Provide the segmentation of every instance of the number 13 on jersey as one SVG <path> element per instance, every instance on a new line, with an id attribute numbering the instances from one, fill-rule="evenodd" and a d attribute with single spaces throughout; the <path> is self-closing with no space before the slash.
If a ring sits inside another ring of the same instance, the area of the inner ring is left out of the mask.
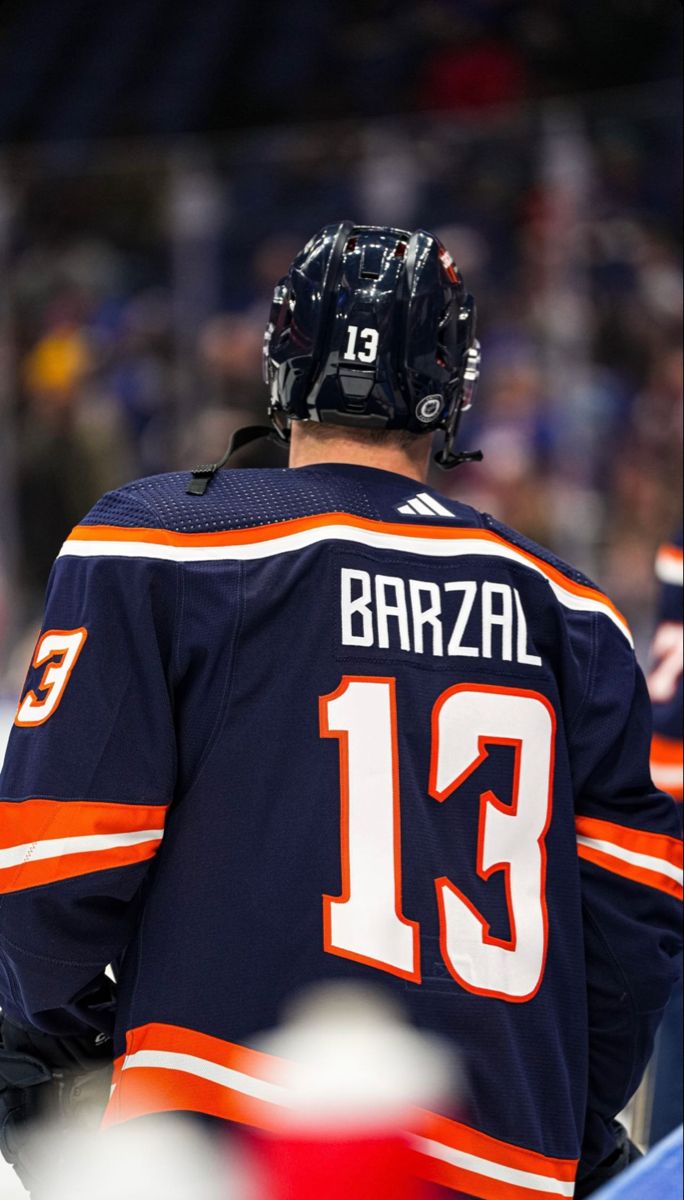
<path id="1" fill-rule="evenodd" d="M 467 991 L 515 1002 L 529 1001 L 538 991 L 544 973 L 548 936 L 545 839 L 551 818 L 556 714 L 548 700 L 538 692 L 465 683 L 445 690 L 433 706 L 429 794 L 436 802 L 458 804 L 457 790 L 487 757 L 487 744 L 511 745 L 515 752 L 512 805 L 503 805 L 491 791 L 481 794 L 476 871 L 484 881 L 503 871 L 510 935 L 506 940 L 492 936 L 486 919 L 453 879 L 435 879 L 442 956 L 454 980 Z M 405 915 L 401 873 L 401 808 L 395 679 L 344 676 L 337 691 L 320 699 L 321 735 L 339 740 L 341 800 L 341 895 L 323 897 L 324 947 L 328 951 L 420 983 L 420 925 Z"/>

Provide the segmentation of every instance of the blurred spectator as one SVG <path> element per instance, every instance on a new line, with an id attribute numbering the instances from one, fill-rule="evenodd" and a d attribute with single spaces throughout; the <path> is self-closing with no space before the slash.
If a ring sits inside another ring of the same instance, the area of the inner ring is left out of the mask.
<path id="1" fill-rule="evenodd" d="M 676 153 L 669 96 L 656 90 L 646 104 L 641 93 L 568 106 L 544 124 L 528 109 L 495 107 L 486 127 L 434 118 L 261 132 L 223 149 L 203 142 L 198 162 L 225 209 L 213 216 L 212 306 L 194 314 L 193 243 L 178 248 L 184 226 L 168 224 L 169 196 L 183 191 L 178 157 L 112 157 L 103 174 L 60 161 L 33 164 L 16 195 L 7 280 L 11 312 L 14 412 L 19 448 L 17 480 L 23 608 L 10 621 L 21 627 L 39 604 L 52 558 L 67 532 L 101 492 L 132 477 L 218 458 L 236 426 L 264 420 L 267 397 L 261 381 L 261 346 L 273 279 L 284 272 L 303 235 L 339 218 L 437 227 L 477 298 L 484 362 L 481 395 L 463 433 L 486 451 L 485 462 L 434 481 L 502 517 L 597 576 L 627 611 L 643 651 L 651 621 L 653 552 L 661 531 L 676 520 L 682 436 L 681 281 L 679 218 L 672 183 Z M 421 68 L 441 55 L 466 54 L 502 36 L 529 74 L 532 43 L 559 46 L 558 31 L 569 18 L 564 6 L 471 0 L 457 7 L 437 1 L 421 7 L 421 21 L 402 7 L 390 57 L 413 35 Z M 264 441 L 239 452 L 232 465 L 283 465 L 282 450 Z M 352 6 L 348 28 L 376 26 L 388 17 L 384 0 Z M 186 155 L 191 179 L 197 176 L 192 153 Z M 338 53 L 350 53 L 346 34 Z"/>
<path id="2" fill-rule="evenodd" d="M 60 541 L 92 503 L 92 496 L 114 485 L 129 466 L 119 418 L 110 404 L 88 392 L 87 380 L 94 364 L 83 329 L 66 315 L 59 314 L 23 360 L 25 403 L 20 429 L 20 454 L 17 472 L 19 521 L 22 543 L 30 550 L 24 557 L 24 583 L 35 592 L 43 587 Z"/>

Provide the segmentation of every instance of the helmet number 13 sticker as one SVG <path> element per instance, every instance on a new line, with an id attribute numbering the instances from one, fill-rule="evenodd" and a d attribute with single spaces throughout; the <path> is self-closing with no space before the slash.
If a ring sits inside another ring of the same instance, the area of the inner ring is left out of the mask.
<path id="1" fill-rule="evenodd" d="M 372 364 L 377 358 L 379 342 L 379 334 L 377 330 L 372 328 L 365 328 L 359 331 L 359 327 L 355 325 L 349 325 L 347 331 L 348 338 L 346 348 L 343 356 L 345 360 Z M 360 339 L 361 345 L 357 350 L 357 344 Z"/>

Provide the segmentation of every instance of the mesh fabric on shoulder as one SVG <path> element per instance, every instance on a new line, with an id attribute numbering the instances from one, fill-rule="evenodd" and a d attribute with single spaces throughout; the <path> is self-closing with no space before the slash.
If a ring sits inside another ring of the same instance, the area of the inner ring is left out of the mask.
<path id="1" fill-rule="evenodd" d="M 266 525 L 325 512 L 342 510 L 360 516 L 375 518 L 377 513 L 363 486 L 354 480 L 328 476 L 324 473 L 302 473 L 286 469 L 229 469 L 218 472 L 204 496 L 190 496 L 185 493 L 191 473 L 178 472 L 141 479 L 102 497 L 84 520 L 82 524 L 108 524 L 126 527 L 162 528 L 181 533 L 204 533 Z"/>
<path id="2" fill-rule="evenodd" d="M 159 524 L 154 511 L 141 500 L 135 490 L 136 484 L 131 484 L 104 494 L 81 521 L 81 525 L 112 525 L 129 528 L 146 527 L 153 528 Z"/>
<path id="3" fill-rule="evenodd" d="M 482 513 L 484 525 L 514 546 L 533 555 L 553 567 L 575 583 L 592 588 L 596 591 L 602 591 L 591 579 L 556 556 L 549 550 L 500 522 L 487 513 Z"/>

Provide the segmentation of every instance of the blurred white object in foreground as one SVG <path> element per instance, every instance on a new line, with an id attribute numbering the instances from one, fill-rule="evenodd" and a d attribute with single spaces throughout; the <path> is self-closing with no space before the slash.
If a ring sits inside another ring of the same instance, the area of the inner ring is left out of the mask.
<path id="1" fill-rule="evenodd" d="M 238 1192 L 233 1190 L 228 1176 L 226 1160 L 215 1144 L 198 1129 L 178 1117 L 159 1116 L 117 1127 L 101 1135 L 83 1131 L 66 1133 L 52 1129 L 41 1133 L 41 1156 L 46 1164 L 44 1183 L 34 1192 L 35 1200 L 237 1200 Z"/>
<path id="2" fill-rule="evenodd" d="M 420 1033 L 403 1022 L 402 1014 L 381 991 L 338 982 L 311 989 L 292 1007 L 283 1026 L 259 1040 L 259 1049 L 277 1057 L 283 1067 L 278 1079 L 289 1098 L 272 1130 L 252 1137 L 257 1200 L 415 1200 L 428 1200 L 428 1188 L 417 1176 L 418 1156 L 413 1154 L 412 1130 L 417 1109 L 437 1107 L 446 1113 L 452 1111 L 462 1092 L 460 1070 L 450 1047 L 434 1036 Z"/>
<path id="3" fill-rule="evenodd" d="M 92 1127 L 69 1132 L 62 1129 L 37 1130 L 37 1150 L 45 1168 L 32 1200 L 428 1200 L 431 1193 L 416 1175 L 417 1156 L 412 1150 L 416 1116 L 424 1108 L 453 1114 L 463 1094 L 461 1073 L 451 1048 L 433 1035 L 420 1032 L 404 1023 L 401 1011 L 382 991 L 345 983 L 330 983 L 308 990 L 290 1009 L 282 1026 L 260 1037 L 257 1047 L 272 1059 L 281 1098 L 273 1113 L 268 1131 L 245 1130 L 244 1138 L 219 1140 L 185 1117 L 161 1115 L 121 1124 L 98 1133 L 99 1112 L 92 1114 Z M 0 1200 L 19 1200 L 22 1188 L 5 1193 L 0 1184 Z"/>
<path id="4" fill-rule="evenodd" d="M 419 1031 L 405 1023 L 400 1007 L 385 993 L 374 988 L 346 982 L 331 982 L 309 988 L 285 1012 L 283 1025 L 257 1039 L 257 1048 L 285 1061 L 279 1080 L 289 1094 L 289 1102 L 282 1114 L 283 1127 L 346 1127 L 384 1125 L 403 1119 L 412 1108 L 455 1103 L 462 1095 L 461 1071 L 451 1046 L 435 1035 Z"/>

